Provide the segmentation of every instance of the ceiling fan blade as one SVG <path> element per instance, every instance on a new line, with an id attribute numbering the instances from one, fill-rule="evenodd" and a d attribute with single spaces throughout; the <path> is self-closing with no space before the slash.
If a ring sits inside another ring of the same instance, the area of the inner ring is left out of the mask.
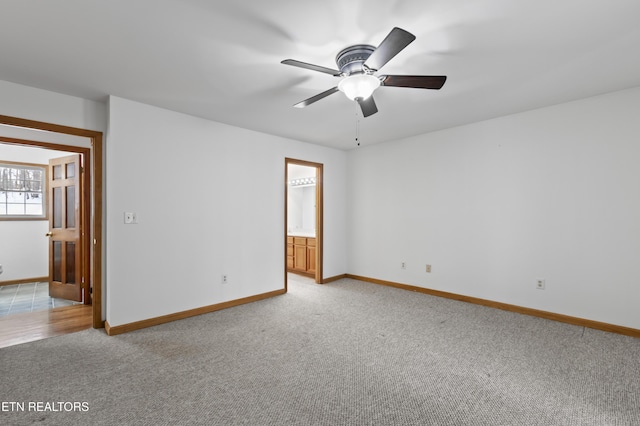
<path id="1" fill-rule="evenodd" d="M 398 75 L 387 75 L 380 77 L 383 86 L 403 87 L 412 88 L 434 89 L 438 90 L 443 86 L 447 78 L 446 76 L 420 76 Z"/>
<path id="2" fill-rule="evenodd" d="M 356 100 L 359 104 L 361 108 L 364 117 L 367 117 L 376 113 L 378 110 L 374 100 L 373 95 L 372 95 L 366 99 L 357 98 Z"/>
<path id="3" fill-rule="evenodd" d="M 335 76 L 339 76 L 341 75 L 340 71 L 320 66 L 299 61 L 290 59 L 285 60 L 281 61 L 282 64 L 294 66 L 315 71 L 326 73 Z"/>
<path id="4" fill-rule="evenodd" d="M 314 96 L 309 98 L 294 105 L 294 107 L 299 108 L 303 108 L 330 95 L 334 93 L 339 91 L 337 86 L 326 91 Z"/>
<path id="5" fill-rule="evenodd" d="M 409 44 L 414 41 L 416 37 L 412 34 L 395 26 L 391 31 L 364 63 L 365 66 L 372 70 L 380 70 L 384 65 L 401 51 Z"/>

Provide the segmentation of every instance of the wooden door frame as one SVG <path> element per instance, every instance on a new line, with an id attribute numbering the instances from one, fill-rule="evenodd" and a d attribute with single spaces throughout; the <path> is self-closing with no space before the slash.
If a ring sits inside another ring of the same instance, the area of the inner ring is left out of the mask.
<path id="1" fill-rule="evenodd" d="M 7 116 L 0 115 L 0 124 L 83 137 L 89 139 L 91 148 L 73 146 L 49 142 L 42 142 L 4 137 L 0 138 L 4 143 L 43 148 L 83 154 L 88 169 L 84 175 L 83 197 L 85 205 L 83 216 L 84 223 L 89 224 L 84 240 L 87 249 L 85 254 L 89 267 L 89 284 L 92 288 L 92 305 L 93 317 L 92 324 L 93 328 L 104 328 L 102 317 L 102 225 L 103 139 L 102 132 L 95 131 Z"/>
<path id="2" fill-rule="evenodd" d="M 288 285 L 287 272 L 288 274 L 287 261 L 288 211 L 288 193 L 289 187 L 288 166 L 291 164 L 316 168 L 316 261 L 315 282 L 319 284 L 323 283 L 323 197 L 323 164 L 285 157 L 285 179 L 284 184 L 285 188 L 284 195 L 285 202 L 284 211 L 284 256 L 285 282 L 284 287 L 286 292 L 288 289 Z"/>

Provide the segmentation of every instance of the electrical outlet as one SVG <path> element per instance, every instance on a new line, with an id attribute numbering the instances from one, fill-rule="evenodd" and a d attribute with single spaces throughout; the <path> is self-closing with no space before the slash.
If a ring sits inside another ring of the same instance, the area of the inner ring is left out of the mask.
<path id="1" fill-rule="evenodd" d="M 426 271 L 427 273 L 431 273 L 431 266 L 432 265 L 428 264 L 426 266 Z"/>
<path id="2" fill-rule="evenodd" d="M 543 279 L 537 279 L 536 282 L 536 288 L 539 289 L 544 290 L 545 288 L 545 280 Z"/>
<path id="3" fill-rule="evenodd" d="M 125 212 L 124 215 L 124 223 L 127 224 L 135 224 L 137 223 L 137 219 L 136 214 L 135 212 Z"/>
<path id="4" fill-rule="evenodd" d="M 228 282 L 228 276 L 226 274 L 222 274 L 224 275 L 221 275 L 221 283 L 224 284 Z"/>
<path id="5" fill-rule="evenodd" d="M 402 261 L 404 262 L 401 262 L 401 267 L 402 269 L 406 269 L 406 262 Z"/>

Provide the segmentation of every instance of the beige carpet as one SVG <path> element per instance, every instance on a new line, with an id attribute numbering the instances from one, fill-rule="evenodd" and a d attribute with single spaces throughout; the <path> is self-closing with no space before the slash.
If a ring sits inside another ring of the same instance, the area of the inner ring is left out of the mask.
<path id="1" fill-rule="evenodd" d="M 320 286 L 303 279 L 291 280 L 289 293 L 279 297 L 113 337 L 106 336 L 102 330 L 89 330 L 61 337 L 0 349 L 0 393 L 3 403 L 1 424 L 104 425 L 163 425 L 186 424 L 221 425 L 640 425 L 640 339 L 627 337 L 352 280 L 344 280 Z"/>

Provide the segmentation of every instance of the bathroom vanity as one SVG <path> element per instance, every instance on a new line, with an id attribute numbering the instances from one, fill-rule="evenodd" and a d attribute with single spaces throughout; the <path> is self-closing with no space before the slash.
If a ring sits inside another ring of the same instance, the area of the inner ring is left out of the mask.
<path id="1" fill-rule="evenodd" d="M 315 276 L 316 268 L 316 238 L 302 235 L 287 235 L 287 268 L 289 272 L 298 273 L 311 276 Z"/>

